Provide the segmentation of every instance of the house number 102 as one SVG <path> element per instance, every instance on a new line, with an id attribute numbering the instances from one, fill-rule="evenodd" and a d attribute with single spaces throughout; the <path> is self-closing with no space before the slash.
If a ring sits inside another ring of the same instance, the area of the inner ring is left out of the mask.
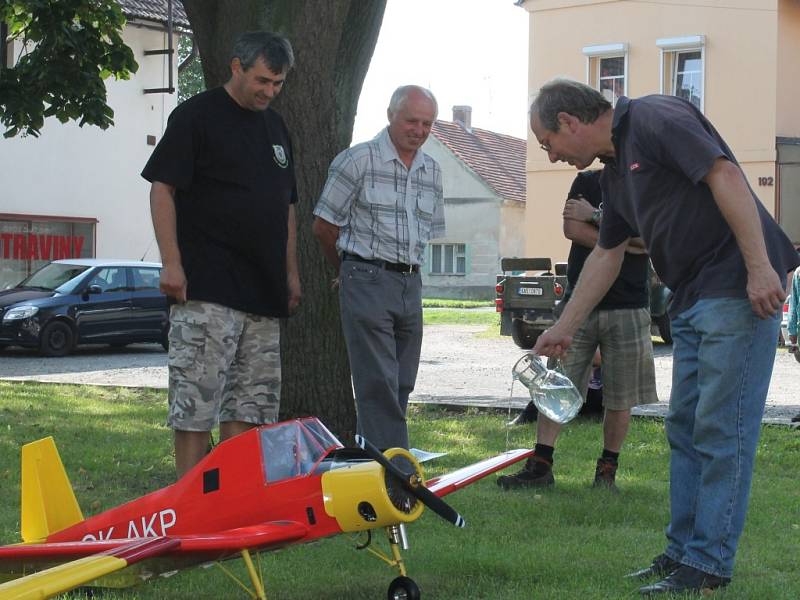
<path id="1" fill-rule="evenodd" d="M 761 186 L 773 186 L 774 184 L 774 178 L 770 176 L 771 177 L 758 177 L 758 185 Z"/>

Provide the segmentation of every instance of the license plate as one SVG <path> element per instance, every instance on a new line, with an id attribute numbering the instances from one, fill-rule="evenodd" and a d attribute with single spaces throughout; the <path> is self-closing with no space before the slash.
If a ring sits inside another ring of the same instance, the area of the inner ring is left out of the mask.
<path id="1" fill-rule="evenodd" d="M 542 288 L 526 287 L 522 287 L 518 289 L 518 295 L 533 295 L 540 296 L 544 294 Z"/>

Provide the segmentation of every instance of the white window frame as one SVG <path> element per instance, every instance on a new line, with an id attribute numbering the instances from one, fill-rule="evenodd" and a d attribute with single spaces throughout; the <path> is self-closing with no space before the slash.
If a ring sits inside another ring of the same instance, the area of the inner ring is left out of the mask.
<path id="1" fill-rule="evenodd" d="M 656 39 L 656 45 L 660 49 L 659 62 L 660 94 L 675 95 L 675 71 L 677 64 L 677 58 L 679 54 L 689 52 L 700 52 L 701 68 L 701 84 L 700 111 L 705 113 L 706 85 L 706 74 L 705 35 L 692 35 L 686 36 Z M 666 65 L 668 57 L 670 60 L 669 73 L 667 73 Z M 669 77 L 668 86 L 664 86 Z"/>
<path id="2" fill-rule="evenodd" d="M 446 243 L 430 243 L 431 255 L 429 274 L 436 276 L 463 276 L 467 274 L 467 244 L 463 242 L 450 242 Z M 446 254 L 445 247 L 452 246 L 453 250 L 452 262 L 451 266 L 454 271 L 448 272 L 443 270 L 439 271 L 434 271 L 434 260 L 433 255 L 435 250 L 439 248 L 441 253 L 440 260 L 440 268 L 444 269 L 445 258 Z M 464 271 L 457 270 L 459 257 L 464 259 Z M 463 251 L 459 252 L 458 247 L 463 247 Z"/>
<path id="3" fill-rule="evenodd" d="M 600 91 L 600 65 L 602 59 L 613 58 L 624 58 L 623 89 L 623 95 L 628 96 L 629 65 L 628 60 L 628 43 L 613 43 L 609 44 L 587 46 L 582 48 L 582 52 L 586 58 L 586 83 Z M 613 106 L 616 102 L 616 97 L 612 101 Z"/>

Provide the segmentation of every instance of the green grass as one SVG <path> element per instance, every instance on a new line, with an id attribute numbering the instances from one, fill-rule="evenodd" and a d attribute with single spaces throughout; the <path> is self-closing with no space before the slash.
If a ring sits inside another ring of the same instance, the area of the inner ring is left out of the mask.
<path id="1" fill-rule="evenodd" d="M 424 325 L 448 324 L 463 325 L 478 325 L 499 328 L 499 314 L 491 311 L 477 311 L 473 309 L 458 309 L 436 308 L 434 309 L 423 309 L 423 321 Z"/>
<path id="2" fill-rule="evenodd" d="M 411 549 L 404 553 L 409 574 L 418 582 L 426 599 L 604 599 L 637 598 L 637 584 L 623 579 L 623 574 L 646 563 L 664 547 L 663 529 L 668 519 L 667 449 L 661 420 L 635 419 L 620 463 L 618 496 L 589 487 L 601 445 L 601 424 L 595 420 L 577 421 L 563 430 L 556 456 L 557 486 L 553 490 L 501 492 L 492 476 L 446 498 L 468 520 L 468 528 L 459 531 L 429 513 L 409 527 Z M 164 426 L 165 392 L 94 387 L 0 382 L 0 540 L 6 543 L 18 541 L 19 444 L 47 435 L 54 435 L 84 512 L 90 515 L 170 482 L 173 478 L 170 433 Z M 747 527 L 741 543 L 734 583 L 715 599 L 795 599 L 800 597 L 800 486 L 798 482 L 799 431 L 765 426 L 760 444 Z M 350 540 L 341 536 L 263 556 L 268 597 L 272 600 L 299 599 L 385 599 L 387 584 L 396 574 L 363 551 L 354 553 Z M 411 412 L 410 428 L 413 445 L 450 454 L 427 465 L 430 477 L 507 449 L 504 413 L 448 412 L 416 405 Z M 107 600 L 182 598 L 244 598 L 216 568 L 197 568 L 129 590 L 102 595 Z M 528 447 L 532 441 L 529 427 L 511 430 L 509 447 Z M 228 563 L 241 574 L 240 560 Z"/>
<path id="3" fill-rule="evenodd" d="M 467 309 L 485 307 L 494 307 L 494 300 L 472 300 L 450 299 L 426 298 L 422 298 L 422 304 L 423 308 L 463 308 Z"/>

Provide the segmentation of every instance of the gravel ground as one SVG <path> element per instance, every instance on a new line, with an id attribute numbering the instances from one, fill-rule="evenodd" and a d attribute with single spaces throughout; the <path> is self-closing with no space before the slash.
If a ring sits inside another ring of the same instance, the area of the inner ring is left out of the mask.
<path id="1" fill-rule="evenodd" d="M 426 327 L 417 386 L 411 401 L 502 408 L 524 406 L 528 400 L 527 390 L 519 384 L 512 387 L 511 367 L 523 353 L 508 337 L 484 337 L 479 335 L 485 328 L 478 326 L 435 325 Z M 71 356 L 60 358 L 44 358 L 29 350 L 10 348 L 0 352 L 0 379 L 165 388 L 167 384 L 166 354 L 158 344 L 137 344 L 120 349 L 101 346 L 81 348 Z M 764 422 L 788 423 L 791 416 L 800 413 L 800 400 L 796 395 L 800 365 L 783 349 L 778 349 Z M 635 410 L 639 414 L 664 415 L 671 386 L 671 346 L 656 343 L 655 360 L 659 404 Z"/>

